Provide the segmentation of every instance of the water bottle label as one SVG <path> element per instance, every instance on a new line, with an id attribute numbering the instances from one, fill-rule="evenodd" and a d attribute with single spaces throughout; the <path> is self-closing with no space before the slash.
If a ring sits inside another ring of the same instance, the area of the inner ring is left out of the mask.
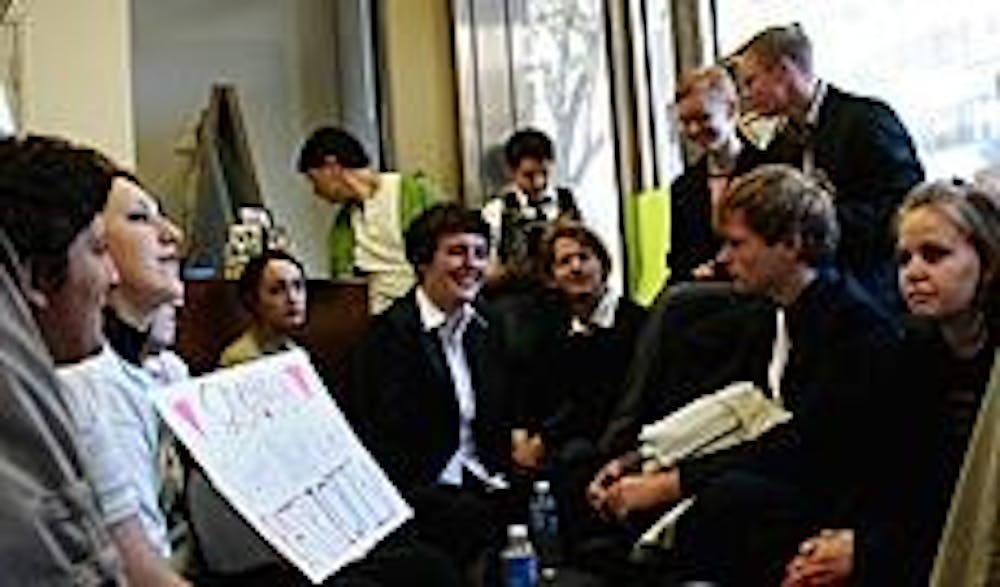
<path id="1" fill-rule="evenodd" d="M 533 556 L 526 556 L 522 557 L 510 557 L 505 560 L 506 572 L 506 587 L 537 587 L 538 583 L 538 568 L 537 559 Z"/>

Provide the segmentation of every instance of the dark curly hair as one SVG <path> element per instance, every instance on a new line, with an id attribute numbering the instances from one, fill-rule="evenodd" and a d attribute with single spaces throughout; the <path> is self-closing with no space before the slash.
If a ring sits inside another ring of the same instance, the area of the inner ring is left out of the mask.
<path id="1" fill-rule="evenodd" d="M 112 181 L 118 170 L 106 157 L 91 149 L 74 145 L 60 138 L 41 136 L 29 136 L 25 138 L 12 137 L 0 140 L 0 226 L 7 235 L 22 262 L 32 270 L 33 280 L 43 278 L 58 284 L 66 278 L 68 249 L 74 240 L 105 207 Z"/>
<path id="2" fill-rule="evenodd" d="M 306 140 L 300 150 L 297 166 L 298 172 L 303 173 L 323 166 L 327 156 L 334 156 L 338 163 L 347 169 L 358 169 L 368 167 L 370 163 L 370 157 L 361 143 L 350 133 L 343 129 L 335 127 L 322 127 L 315 130 Z"/>
<path id="3" fill-rule="evenodd" d="M 534 159 L 540 161 L 554 161 L 554 148 L 551 139 L 542 131 L 532 128 L 526 128 L 517 131 L 509 138 L 504 147 L 504 153 L 507 164 L 512 168 L 517 168 L 523 159 Z"/>
<path id="4" fill-rule="evenodd" d="M 406 257 L 415 270 L 419 275 L 421 266 L 429 264 L 433 258 L 440 240 L 447 235 L 469 233 L 482 235 L 489 242 L 490 234 L 489 227 L 478 212 L 466 209 L 452 202 L 435 206 L 427 210 L 413 221 L 405 233 L 405 245 Z"/>

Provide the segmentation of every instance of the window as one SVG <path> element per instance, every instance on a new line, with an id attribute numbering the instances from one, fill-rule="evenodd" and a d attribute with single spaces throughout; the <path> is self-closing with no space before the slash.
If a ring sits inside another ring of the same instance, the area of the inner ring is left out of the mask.
<path id="1" fill-rule="evenodd" d="M 512 44 L 515 127 L 533 126 L 545 131 L 552 137 L 556 147 L 556 184 L 567 185 L 573 189 L 586 222 L 602 237 L 618 269 L 622 266 L 619 206 L 619 187 L 616 174 L 608 64 L 604 23 L 604 3 L 600 0 L 522 0 L 516 8 Z"/>
<path id="2" fill-rule="evenodd" d="M 621 202 L 625 193 L 667 183 L 680 171 L 679 140 L 667 107 L 673 96 L 674 60 L 670 21 L 670 0 L 631 0 L 626 4 L 592 0 L 454 0 L 455 39 L 466 202 L 474 206 L 498 191 L 502 180 L 502 144 L 517 127 L 534 126 L 548 133 L 556 144 L 556 183 L 572 188 L 585 219 L 607 245 L 613 261 L 612 284 L 620 284 L 624 265 Z"/>
<path id="3" fill-rule="evenodd" d="M 733 50 L 765 26 L 800 21 L 813 42 L 816 70 L 822 77 L 850 91 L 880 98 L 891 104 L 911 132 L 929 177 L 972 176 L 976 171 L 1000 160 L 1000 45 L 995 41 L 1000 35 L 1000 13 L 994 0 L 953 0 L 945 4 L 920 0 L 840 0 L 836 2 L 817 2 L 806 0 L 716 0 L 718 41 L 723 56 Z"/>

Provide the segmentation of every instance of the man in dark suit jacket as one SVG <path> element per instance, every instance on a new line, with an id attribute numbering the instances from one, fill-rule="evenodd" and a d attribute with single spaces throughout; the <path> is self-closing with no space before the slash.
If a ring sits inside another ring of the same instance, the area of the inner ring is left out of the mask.
<path id="1" fill-rule="evenodd" d="M 680 82 L 676 95 L 677 115 L 685 138 L 700 153 L 700 157 L 672 182 L 670 195 L 671 211 L 671 245 L 667 260 L 670 271 L 669 284 L 694 280 L 714 277 L 714 258 L 722 243 L 712 229 L 712 209 L 731 179 L 754 168 L 765 161 L 764 154 L 737 131 L 738 97 L 735 84 L 725 69 L 718 65 L 688 72 Z"/>
<path id="2" fill-rule="evenodd" d="M 907 192 L 924 177 L 911 137 L 892 109 L 880 100 L 849 94 L 819 79 L 813 72 L 811 43 L 800 27 L 794 25 L 764 29 L 738 51 L 738 71 L 754 109 L 763 115 L 783 115 L 789 120 L 768 149 L 773 159 L 800 167 L 808 173 L 821 170 L 835 189 L 835 202 L 842 235 L 838 258 L 841 267 L 850 271 L 875 298 L 894 310 L 903 311 L 896 284 L 891 223 L 893 215 Z"/>
<path id="3" fill-rule="evenodd" d="M 892 493 L 898 489 L 898 425 L 906 417 L 895 410 L 900 400 L 889 380 L 900 345 L 900 335 L 891 322 L 849 278 L 843 278 L 827 261 L 836 247 L 837 230 L 831 196 L 815 182 L 787 165 L 765 165 L 739 178 L 720 202 L 719 230 L 726 240 L 718 259 L 728 267 L 736 292 L 765 296 L 781 309 L 772 319 L 772 338 L 758 340 L 757 345 L 774 349 L 769 366 L 756 370 L 756 382 L 793 414 L 793 419 L 768 431 L 757 440 L 724 451 L 681 461 L 677 467 L 622 475 L 620 462 L 606 465 L 589 489 L 594 506 L 619 517 L 641 514 L 694 494 L 698 498 L 677 526 L 675 554 L 686 579 L 709 579 L 727 585 L 778 585 L 787 558 L 811 529 L 829 519 L 859 521 L 892 514 Z"/>
<path id="4" fill-rule="evenodd" d="M 406 254 L 418 274 L 418 285 L 377 318 L 356 359 L 354 390 L 358 397 L 358 427 L 368 447 L 416 511 L 416 525 L 422 537 L 467 564 L 496 538 L 499 497 L 507 483 L 502 477 L 510 452 L 510 430 L 506 423 L 506 397 L 497 329 L 490 329 L 484 311 L 474 304 L 482 286 L 489 253 L 489 228 L 478 214 L 450 204 L 433 208 L 414 221 L 406 235 Z"/>

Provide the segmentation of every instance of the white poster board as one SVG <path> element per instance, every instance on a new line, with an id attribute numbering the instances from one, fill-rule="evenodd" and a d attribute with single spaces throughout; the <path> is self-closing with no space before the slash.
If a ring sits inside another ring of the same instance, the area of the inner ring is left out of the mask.
<path id="1" fill-rule="evenodd" d="M 268 543 L 297 567 L 313 582 L 318 584 L 349 562 L 361 557 L 414 514 L 359 440 L 327 391 L 304 351 L 294 350 L 233 367 L 167 387 L 153 398 L 160 414 L 197 461 L 216 489 Z"/>

